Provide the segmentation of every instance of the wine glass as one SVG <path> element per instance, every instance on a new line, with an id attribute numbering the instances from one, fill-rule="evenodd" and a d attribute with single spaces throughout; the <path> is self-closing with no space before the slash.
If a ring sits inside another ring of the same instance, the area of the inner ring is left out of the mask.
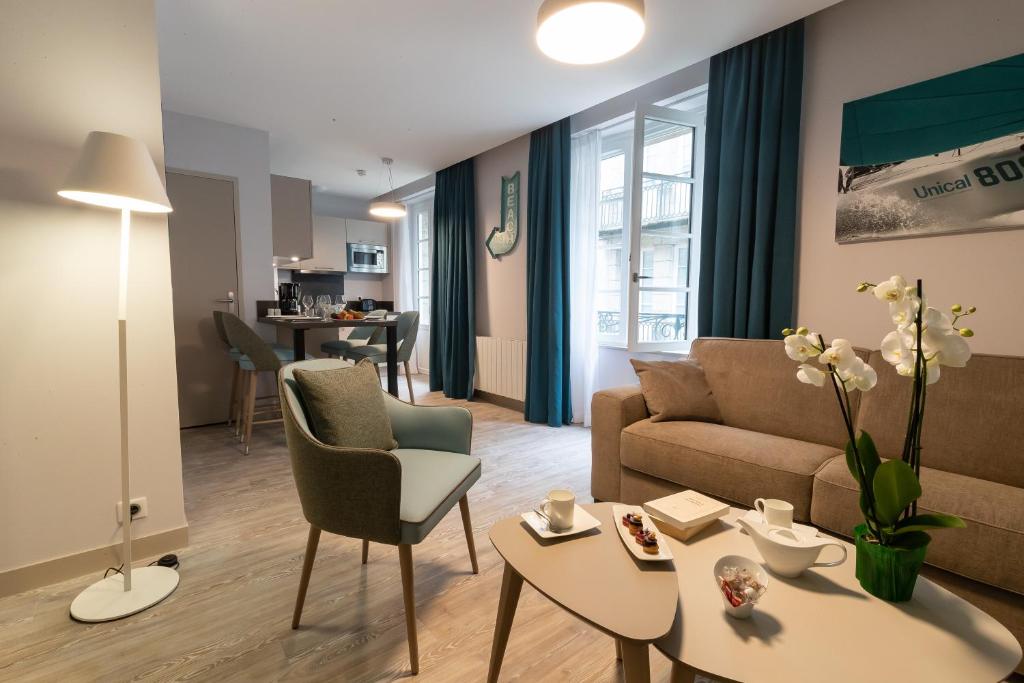
<path id="1" fill-rule="evenodd" d="M 343 293 L 335 295 L 334 300 L 335 304 L 344 308 L 346 304 L 346 298 Z"/>
<path id="2" fill-rule="evenodd" d="M 330 309 L 330 296 L 321 294 L 317 298 L 317 309 L 321 317 L 325 320 L 329 319 Z"/>
<path id="3" fill-rule="evenodd" d="M 314 300 L 311 294 L 305 294 L 302 298 L 302 304 L 304 308 L 306 316 L 311 316 Z"/>

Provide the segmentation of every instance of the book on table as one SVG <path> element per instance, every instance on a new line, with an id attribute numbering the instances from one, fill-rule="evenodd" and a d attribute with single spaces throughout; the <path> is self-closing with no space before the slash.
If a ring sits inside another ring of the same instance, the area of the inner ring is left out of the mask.
<path id="1" fill-rule="evenodd" d="M 692 490 L 688 490 L 644 503 L 642 507 L 652 517 L 655 524 L 663 533 L 683 540 L 687 540 L 729 511 L 729 505 Z"/>

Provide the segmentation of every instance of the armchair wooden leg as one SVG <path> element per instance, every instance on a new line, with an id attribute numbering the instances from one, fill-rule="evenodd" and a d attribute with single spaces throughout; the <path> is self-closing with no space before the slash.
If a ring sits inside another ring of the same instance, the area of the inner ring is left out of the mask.
<path id="1" fill-rule="evenodd" d="M 409 395 L 410 403 L 414 405 L 416 404 L 415 398 L 413 390 L 413 386 L 409 361 L 404 361 L 404 365 L 405 375 L 407 379 L 407 384 Z"/>
<path id="2" fill-rule="evenodd" d="M 411 544 L 399 544 L 398 547 L 401 569 L 407 629 L 407 634 L 410 656 L 411 670 L 414 675 L 418 673 L 418 649 L 415 610 L 414 584 L 413 567 L 411 551 Z"/>
<path id="3" fill-rule="evenodd" d="M 257 389 L 257 379 L 258 373 L 255 371 L 249 371 L 249 385 L 247 390 L 247 394 L 245 412 L 245 423 L 243 436 L 244 450 L 244 454 L 248 455 L 250 450 L 251 438 L 253 424 L 255 411 L 255 401 Z"/>
<path id="4" fill-rule="evenodd" d="M 368 559 L 369 541 L 365 539 L 362 542 L 362 564 L 366 566 Z"/>
<path id="5" fill-rule="evenodd" d="M 243 424 L 244 406 L 247 399 L 248 376 L 249 372 L 239 369 L 238 386 L 238 394 L 236 403 L 234 407 L 234 432 L 235 436 L 241 439 Z"/>
<path id="6" fill-rule="evenodd" d="M 478 574 L 479 572 L 474 540 L 468 500 L 468 493 L 459 500 L 459 504 L 471 562 L 473 573 Z"/>
<path id="7" fill-rule="evenodd" d="M 319 528 L 311 525 L 310 528 L 297 597 L 293 615 L 292 628 L 297 629 L 299 625 L 310 578 L 312 569 L 316 554 L 321 531 Z"/>
<path id="8" fill-rule="evenodd" d="M 238 391 L 241 378 L 241 371 L 240 367 L 237 363 L 233 363 L 233 372 L 232 374 L 228 415 L 227 424 L 230 427 L 235 417 L 236 405 L 239 400 Z"/>

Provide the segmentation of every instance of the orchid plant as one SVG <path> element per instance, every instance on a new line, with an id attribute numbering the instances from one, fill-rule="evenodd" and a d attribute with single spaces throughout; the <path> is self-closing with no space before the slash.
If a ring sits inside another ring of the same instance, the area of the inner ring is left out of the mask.
<path id="1" fill-rule="evenodd" d="M 786 355 L 800 363 L 797 373 L 798 381 L 820 387 L 829 382 L 834 389 L 849 438 L 846 450 L 847 466 L 861 488 L 859 501 L 871 541 L 886 546 L 910 548 L 926 545 L 930 539 L 925 530 L 966 526 L 959 517 L 939 513 L 917 514 L 917 500 L 921 496 L 920 473 L 921 436 L 928 386 L 939 380 L 941 367 L 964 367 L 972 354 L 965 339 L 974 336 L 970 328 L 958 326 L 961 320 L 977 311 L 974 307 L 951 306 L 950 315 L 926 305 L 921 279 L 912 287 L 899 274 L 879 283 L 862 282 L 857 287 L 858 292 L 871 292 L 879 302 L 886 303 L 895 329 L 884 337 L 881 343 L 881 355 L 901 376 L 912 378 L 912 397 L 901 458 L 882 461 L 868 432 L 855 433 L 850 397 L 852 391 L 870 391 L 877 383 L 877 372 L 857 355 L 851 343 L 844 339 L 835 339 L 827 346 L 822 336 L 803 327 L 784 330 Z"/>

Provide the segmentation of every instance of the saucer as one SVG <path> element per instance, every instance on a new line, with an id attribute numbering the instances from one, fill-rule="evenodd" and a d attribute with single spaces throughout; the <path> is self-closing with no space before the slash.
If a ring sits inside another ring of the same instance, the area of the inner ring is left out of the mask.
<path id="1" fill-rule="evenodd" d="M 573 526 L 566 530 L 558 532 L 549 529 L 547 520 L 542 517 L 532 510 L 521 514 L 521 517 L 534 532 L 542 538 L 547 539 L 562 538 L 574 536 L 598 527 L 602 524 L 594 517 L 579 505 L 575 505 L 573 518 L 574 522 Z"/>
<path id="2" fill-rule="evenodd" d="M 818 536 L 818 531 L 815 527 L 794 522 L 791 528 L 795 535 L 799 537 L 813 538 Z M 756 510 L 749 510 L 741 517 L 753 525 L 766 525 L 762 514 Z M 783 528 L 781 527 L 773 527 L 776 528 Z"/>

